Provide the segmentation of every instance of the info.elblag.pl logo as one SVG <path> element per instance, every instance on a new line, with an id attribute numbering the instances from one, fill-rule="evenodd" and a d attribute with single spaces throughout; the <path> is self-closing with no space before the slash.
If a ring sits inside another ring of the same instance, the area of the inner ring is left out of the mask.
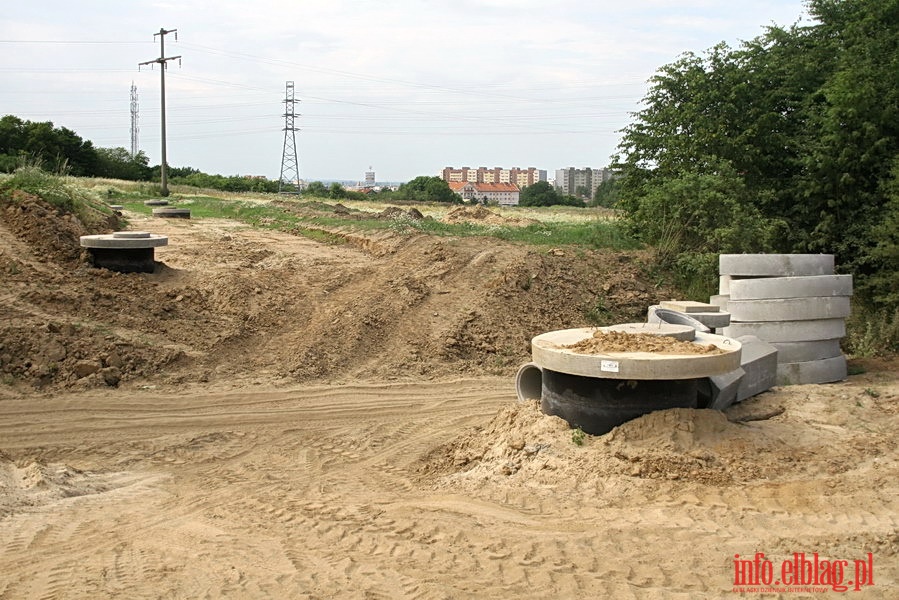
<path id="1" fill-rule="evenodd" d="M 858 591 L 865 587 L 874 586 L 874 576 L 873 553 L 868 553 L 865 559 L 850 560 L 821 558 L 817 552 L 808 557 L 805 552 L 796 553 L 777 564 L 758 551 L 752 558 L 742 558 L 738 553 L 734 558 L 733 592 L 755 591 L 821 593 L 828 591 L 844 592 L 849 590 Z"/>

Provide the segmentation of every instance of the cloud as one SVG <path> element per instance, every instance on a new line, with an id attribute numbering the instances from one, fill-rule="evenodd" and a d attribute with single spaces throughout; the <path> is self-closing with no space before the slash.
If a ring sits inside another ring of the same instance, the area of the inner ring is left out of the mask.
<path id="1" fill-rule="evenodd" d="M 602 166 L 645 89 L 645 81 L 661 66 L 685 51 L 701 51 L 724 39 L 733 45 L 759 34 L 769 22 L 792 22 L 802 13 L 802 1 L 669 1 L 503 0 L 334 0 L 327 2 L 300 0 L 141 2 L 84 2 L 17 3 L 8 8 L 0 25 L 0 38 L 11 40 L 105 40 L 137 42 L 117 45 L 70 45 L 22 44 L 0 55 L 5 77 L 0 103 L 11 114 L 60 115 L 81 136 L 123 146 L 129 138 L 127 125 L 129 88 L 133 79 L 140 89 L 141 139 L 152 161 L 158 159 L 159 72 L 138 72 L 137 63 L 158 57 L 159 47 L 152 34 L 162 27 L 178 29 L 179 41 L 166 37 L 166 55 L 183 55 L 183 67 L 172 65 L 167 82 L 173 144 L 168 153 L 172 163 L 220 173 L 249 172 L 277 176 L 281 149 L 284 81 L 295 81 L 300 113 L 298 142 L 302 175 L 321 178 L 352 174 L 371 164 L 389 179 L 410 178 L 454 163 L 534 166 L 551 170 L 568 164 Z M 106 111 L 99 119 L 92 108 Z"/>

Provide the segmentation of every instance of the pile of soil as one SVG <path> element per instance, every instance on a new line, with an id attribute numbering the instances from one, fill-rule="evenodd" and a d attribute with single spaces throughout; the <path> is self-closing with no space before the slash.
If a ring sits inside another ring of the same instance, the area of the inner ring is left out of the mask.
<path id="1" fill-rule="evenodd" d="M 415 207 L 404 210 L 398 207 L 388 207 L 376 215 L 379 220 L 398 220 L 407 219 L 417 221 L 424 219 L 424 215 L 417 209 Z"/>
<path id="2" fill-rule="evenodd" d="M 653 412 L 620 425 L 604 436 L 582 435 L 561 418 L 542 414 L 539 402 L 525 401 L 506 406 L 486 426 L 472 429 L 431 453 L 419 467 L 419 472 L 440 487 L 483 485 L 485 480 L 498 484 L 529 487 L 574 481 L 581 490 L 597 487 L 613 475 L 642 479 L 661 479 L 716 485 L 731 485 L 786 476 L 781 467 L 786 462 L 800 461 L 811 452 L 758 429 L 729 421 L 727 414 L 717 411 L 679 408 Z"/>
<path id="3" fill-rule="evenodd" d="M 577 353 L 586 354 L 605 354 L 615 352 L 643 352 L 673 355 L 720 354 L 725 352 L 713 344 L 701 344 L 679 340 L 673 337 L 648 334 L 612 331 L 606 332 L 597 329 L 592 336 L 575 343 L 563 347 Z"/>
<path id="4" fill-rule="evenodd" d="M 442 220 L 443 222 L 452 224 L 457 223 L 474 223 L 494 225 L 523 226 L 538 223 L 535 220 L 503 216 L 492 211 L 481 205 L 475 206 L 465 206 L 456 208 L 446 214 Z"/>
<path id="5" fill-rule="evenodd" d="M 649 284 L 642 273 L 643 254 L 607 252 L 549 253 L 494 240 L 441 237 L 391 231 L 363 232 L 323 228 L 339 244 L 321 244 L 300 235 L 253 229 L 227 220 L 198 219 L 182 222 L 130 214 L 127 228 L 169 235 L 169 245 L 156 250 L 157 270 L 151 274 L 122 274 L 89 267 L 81 257 L 77 236 L 93 232 L 76 219 L 35 198 L 21 204 L 0 206 L 0 270 L 4 278 L 0 316 L 0 393 L 126 385 L 177 385 L 188 383 L 259 381 L 345 381 L 363 379 L 422 379 L 462 373 L 510 375 L 529 358 L 531 338 L 544 332 L 571 327 L 610 324 L 642 318 L 646 306 L 672 293 Z M 117 223 L 106 232 L 126 227 Z"/>

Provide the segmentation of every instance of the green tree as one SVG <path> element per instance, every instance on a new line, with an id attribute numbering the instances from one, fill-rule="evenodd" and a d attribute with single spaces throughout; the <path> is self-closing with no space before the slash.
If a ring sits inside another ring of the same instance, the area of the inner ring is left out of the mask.
<path id="1" fill-rule="evenodd" d="M 766 218 L 748 200 L 749 193 L 745 183 L 732 168 L 722 161 L 714 174 L 686 173 L 676 178 L 671 178 L 652 188 L 635 202 L 626 217 L 631 233 L 639 239 L 657 247 L 661 263 L 673 264 L 680 253 L 753 253 L 766 251 L 786 229 L 786 223 Z"/>
<path id="2" fill-rule="evenodd" d="M 539 181 L 531 185 L 523 187 L 520 192 L 519 199 L 519 205 L 524 206 L 551 206 L 561 203 L 561 195 L 552 185 L 545 181 Z"/>
<path id="3" fill-rule="evenodd" d="M 308 184 L 303 191 L 303 195 L 314 197 L 327 198 L 328 196 L 328 188 L 320 181 L 313 181 Z"/>
<path id="4" fill-rule="evenodd" d="M 419 176 L 408 182 L 402 184 L 394 195 L 395 198 L 403 200 L 410 200 L 426 202 L 461 203 L 461 198 L 451 189 L 446 181 L 439 177 L 433 176 Z"/>
<path id="5" fill-rule="evenodd" d="M 346 197 L 347 193 L 344 187 L 340 183 L 336 182 L 332 182 L 328 189 L 328 197 L 332 199 L 341 199 Z"/>
<path id="6" fill-rule="evenodd" d="M 899 6 L 899 0 L 815 0 L 810 3 L 810 13 L 822 23 L 818 27 L 822 44 L 835 53 L 835 64 L 818 92 L 824 100 L 811 123 L 817 134 L 809 143 L 809 152 L 804 156 L 803 202 L 809 209 L 809 221 L 804 228 L 807 232 L 799 248 L 806 251 L 836 253 L 844 268 L 858 274 L 871 275 L 877 262 L 871 260 L 871 252 L 880 243 L 875 233 L 891 210 L 888 191 L 899 152 Z"/>
<path id="7" fill-rule="evenodd" d="M 872 228 L 871 233 L 873 247 L 869 255 L 871 276 L 863 280 L 861 286 L 866 298 L 878 309 L 899 307 L 899 156 L 894 161 L 890 178 L 884 182 L 883 191 L 887 201 L 881 221 Z"/>
<path id="8" fill-rule="evenodd" d="M 115 148 L 97 148 L 98 164 L 96 175 L 102 177 L 135 181 L 145 181 L 150 180 L 152 170 L 148 167 L 149 159 L 142 150 L 134 158 L 123 146 Z"/>
<path id="9" fill-rule="evenodd" d="M 633 219 L 656 218 L 646 210 L 646 201 L 695 176 L 725 179 L 730 197 L 725 212 L 763 218 L 763 227 L 782 221 L 790 226 L 767 238 L 766 251 L 835 253 L 839 269 L 853 273 L 864 291 L 866 278 L 881 282 L 886 250 L 892 243 L 882 227 L 894 214 L 888 190 L 899 146 L 899 0 L 808 0 L 808 10 L 816 22 L 809 25 L 767 29 L 765 34 L 734 49 L 721 43 L 700 56 L 689 52 L 658 71 L 644 100 L 645 107 L 624 130 L 614 165 L 621 174 L 618 205 Z M 718 230 L 725 222 L 685 220 L 710 240 L 719 239 Z M 683 196 L 675 195 L 669 202 L 686 202 Z M 657 225 L 643 220 L 647 232 Z"/>
<path id="10" fill-rule="evenodd" d="M 65 171 L 75 176 L 90 176 L 96 174 L 99 166 L 97 152 L 90 141 L 85 141 L 72 131 L 66 128 L 55 128 L 52 122 L 38 122 L 24 121 L 10 114 L 0 119 L 0 155 L 5 157 L 0 163 L 5 171 L 15 168 L 22 158 L 34 160 L 50 171 L 57 172 Z"/>
<path id="11" fill-rule="evenodd" d="M 604 180 L 597 188 L 590 206 L 599 206 L 609 208 L 615 207 L 618 201 L 619 195 L 619 182 L 616 177 Z"/>

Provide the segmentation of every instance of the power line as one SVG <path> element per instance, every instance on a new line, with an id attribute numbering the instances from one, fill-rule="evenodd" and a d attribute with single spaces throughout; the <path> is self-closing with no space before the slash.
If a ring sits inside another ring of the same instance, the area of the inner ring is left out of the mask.
<path id="1" fill-rule="evenodd" d="M 167 30 L 160 28 L 159 32 L 154 35 L 154 39 L 158 34 L 160 43 L 160 57 L 154 60 L 139 63 L 139 67 L 145 65 L 160 64 L 161 82 L 161 192 L 162 197 L 170 195 L 167 185 L 166 139 L 165 96 L 165 73 L 168 61 L 178 59 L 180 64 L 181 56 L 165 57 L 164 42 L 165 34 L 174 33 L 177 41 L 177 29 Z"/>

